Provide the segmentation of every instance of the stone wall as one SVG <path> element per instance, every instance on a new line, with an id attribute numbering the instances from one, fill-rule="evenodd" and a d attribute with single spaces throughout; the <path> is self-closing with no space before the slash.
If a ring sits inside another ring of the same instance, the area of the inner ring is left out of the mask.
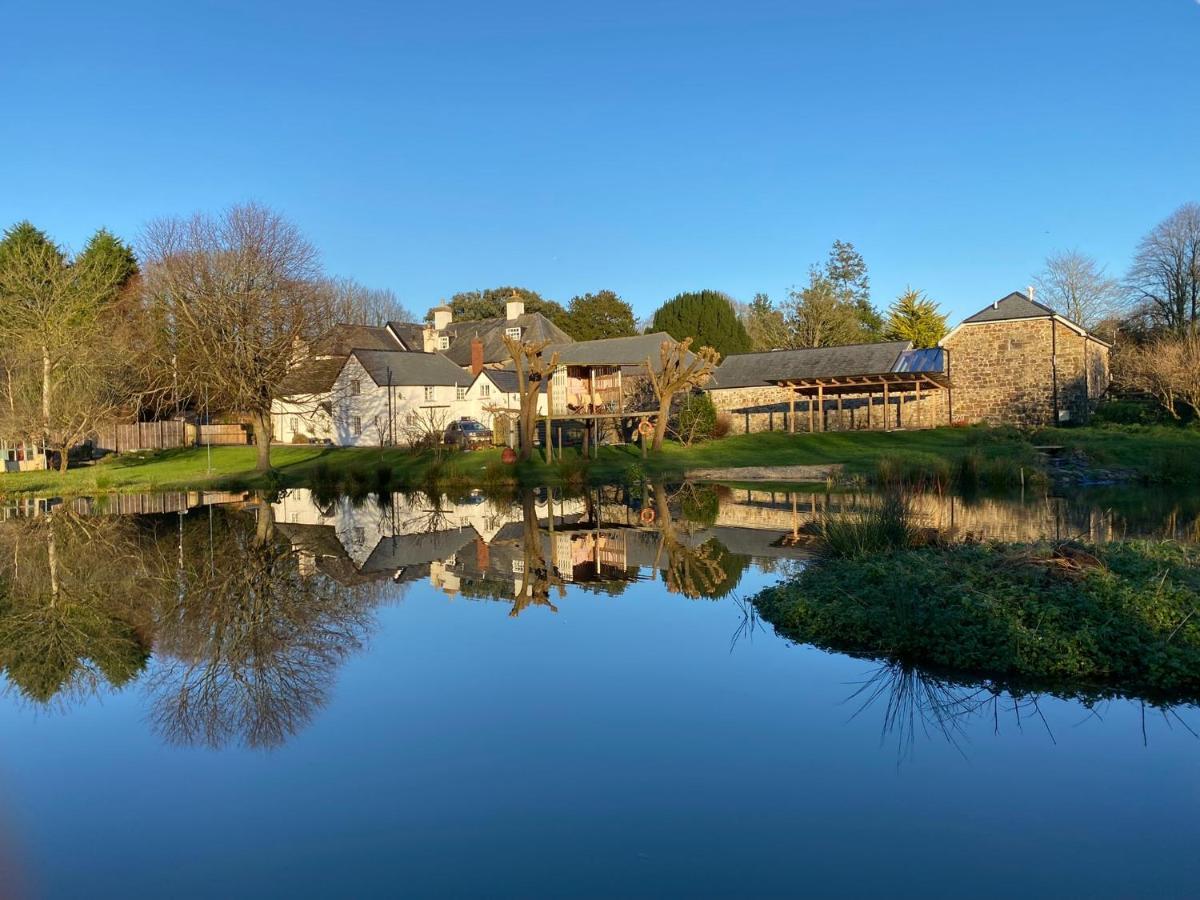
<path id="1" fill-rule="evenodd" d="M 1109 385 L 1108 348 L 1053 319 L 1041 318 L 965 325 L 943 343 L 949 354 L 954 421 L 1035 426 L 1054 424 L 1056 407 L 1066 415 L 1060 421 L 1085 423 L 1095 402 Z"/>
<path id="2" fill-rule="evenodd" d="M 836 398 L 825 398 L 825 431 L 872 430 L 926 428 L 949 424 L 946 392 L 939 390 L 923 391 L 919 407 L 913 393 L 889 397 L 890 415 L 885 413 L 882 396 L 857 395 L 844 397 L 840 413 Z M 719 414 L 729 415 L 732 434 L 790 430 L 788 390 L 775 386 L 713 389 L 709 393 Z M 795 403 L 795 433 L 809 432 L 809 400 L 797 396 Z M 819 411 L 814 400 L 814 417 Z"/>

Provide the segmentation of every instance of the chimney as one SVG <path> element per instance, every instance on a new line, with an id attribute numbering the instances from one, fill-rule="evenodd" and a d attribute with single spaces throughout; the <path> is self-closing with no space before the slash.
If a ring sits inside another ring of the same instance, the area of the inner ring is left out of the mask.
<path id="1" fill-rule="evenodd" d="M 514 292 L 513 299 L 508 300 L 506 304 L 506 320 L 511 321 L 524 314 L 524 304 L 523 300 L 517 298 Z"/>
<path id="2" fill-rule="evenodd" d="M 473 337 L 470 344 L 471 356 L 470 370 L 473 376 L 477 376 L 482 372 L 484 367 L 483 348 L 483 342 L 477 337 Z"/>
<path id="3" fill-rule="evenodd" d="M 1035 299 L 1035 286 L 1031 285 L 1027 288 L 1028 292 L 1028 296 L 1031 301 Z"/>
<path id="4" fill-rule="evenodd" d="M 452 321 L 452 311 L 449 306 L 444 305 L 433 308 L 433 326 L 436 331 L 443 331 Z"/>

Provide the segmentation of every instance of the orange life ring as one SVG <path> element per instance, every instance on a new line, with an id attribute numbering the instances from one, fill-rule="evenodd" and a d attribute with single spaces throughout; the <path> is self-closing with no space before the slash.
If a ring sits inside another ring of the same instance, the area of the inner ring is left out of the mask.
<path id="1" fill-rule="evenodd" d="M 642 419 L 638 426 L 638 432 L 645 436 L 650 436 L 654 431 L 654 425 L 647 419 Z"/>
<path id="2" fill-rule="evenodd" d="M 645 506 L 641 511 L 639 517 L 642 523 L 646 525 L 652 524 L 654 522 L 656 515 L 654 509 Z"/>

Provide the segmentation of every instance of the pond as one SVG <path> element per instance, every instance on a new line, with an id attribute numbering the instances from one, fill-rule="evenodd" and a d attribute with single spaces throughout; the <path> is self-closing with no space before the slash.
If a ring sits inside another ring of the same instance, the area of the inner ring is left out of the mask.
<path id="1" fill-rule="evenodd" d="M 643 484 L 566 496 L 542 490 L 514 499 L 462 496 L 321 497 L 302 489 L 275 496 L 182 493 L 30 502 L 0 510 L 0 657 L 6 690 L 0 701 L 0 894 L 6 897 L 524 895 L 1078 895 L 1187 894 L 1200 876 L 1194 840 L 1200 800 L 1200 715 L 1192 706 L 1161 708 L 1134 698 L 1094 704 L 1002 692 L 787 642 L 757 618 L 751 598 L 813 558 L 805 526 L 818 517 L 872 503 L 869 495 Z M 916 497 L 912 512 L 920 523 L 961 539 L 1200 539 L 1200 499 L 1127 490 L 1059 498 Z"/>

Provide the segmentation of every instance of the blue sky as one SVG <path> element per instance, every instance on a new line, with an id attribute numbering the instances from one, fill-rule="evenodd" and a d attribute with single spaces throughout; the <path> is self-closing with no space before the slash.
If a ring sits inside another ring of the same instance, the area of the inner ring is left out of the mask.
<path id="1" fill-rule="evenodd" d="M 1182 202 L 1200 200 L 1200 5 L 1194 0 L 987 2 L 788 2 L 296 3 L 14 3 L 3 13 L 0 48 L 5 113 L 0 119 L 0 224 L 28 218 L 75 248 L 99 225 L 135 239 L 147 219 L 257 199 L 292 217 L 319 247 L 328 270 L 393 290 L 416 312 L 459 290 L 518 282 L 560 301 L 587 290 L 615 289 L 643 316 L 679 290 L 712 287 L 746 300 L 759 290 L 781 299 L 837 237 L 854 242 L 868 259 L 876 302 L 885 305 L 907 284 L 925 289 L 957 318 L 1026 283 L 1048 252 L 1077 246 L 1121 272 L 1138 237 Z"/>

